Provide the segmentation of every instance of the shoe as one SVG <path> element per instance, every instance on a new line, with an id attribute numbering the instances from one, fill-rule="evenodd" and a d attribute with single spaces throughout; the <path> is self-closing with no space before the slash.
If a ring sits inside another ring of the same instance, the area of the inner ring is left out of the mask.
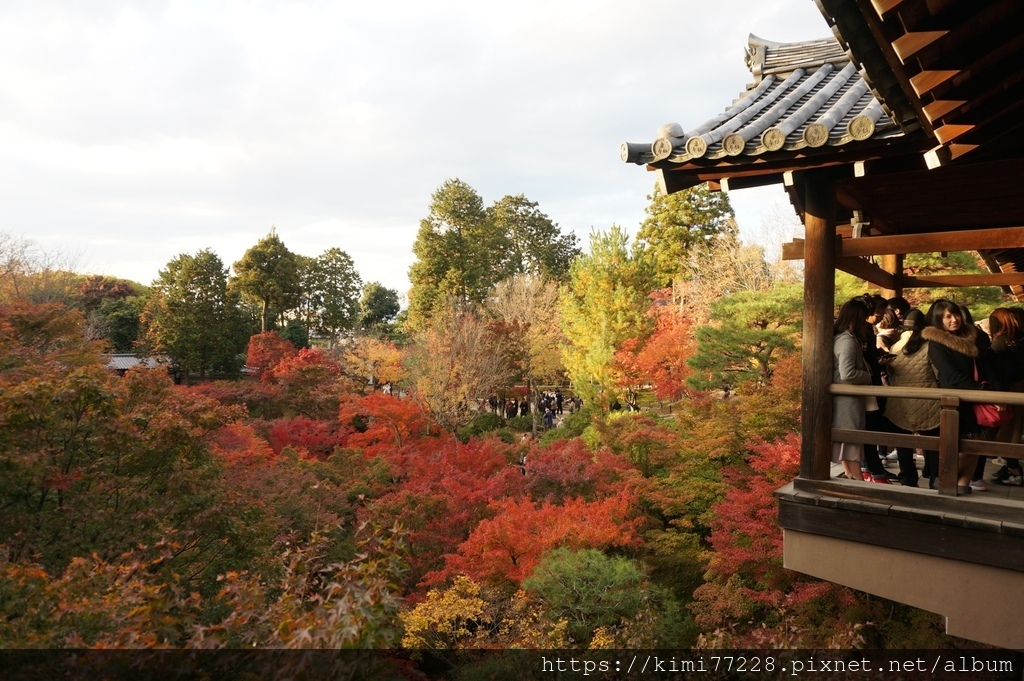
<path id="1" fill-rule="evenodd" d="M 993 459 L 992 458 L 992 462 L 996 465 L 1001 466 L 1006 466 L 1006 460 L 1001 457 L 997 457 Z"/>
<path id="2" fill-rule="evenodd" d="M 898 461 L 898 456 L 896 450 L 894 450 L 885 455 L 885 460 L 889 462 L 893 462 Z"/>
<path id="3" fill-rule="evenodd" d="M 872 474 L 866 471 L 862 471 L 861 476 L 862 474 L 862 480 L 867 482 L 871 482 L 872 480 Z"/>
<path id="4" fill-rule="evenodd" d="M 1011 473 L 1008 466 L 1004 465 L 991 477 L 991 481 L 998 483 L 1002 483 L 1005 479 L 1011 475 Z"/>
<path id="5" fill-rule="evenodd" d="M 878 484 L 892 484 L 890 478 L 885 476 L 878 476 L 869 474 L 869 478 L 870 482 Z"/>
<path id="6" fill-rule="evenodd" d="M 1006 477 L 993 481 L 995 484 L 1009 486 L 1024 486 L 1024 475 L 1018 475 L 1008 474 Z"/>
<path id="7" fill-rule="evenodd" d="M 980 480 L 972 480 L 969 485 L 973 490 L 981 492 L 982 491 L 987 491 L 987 486 L 984 480 L 978 479 Z"/>
<path id="8" fill-rule="evenodd" d="M 878 474 L 871 474 L 873 478 L 884 478 L 890 481 L 898 480 L 898 475 L 891 473 L 887 471 L 883 471 L 882 473 Z"/>
<path id="9" fill-rule="evenodd" d="M 970 495 L 972 492 L 972 488 L 968 485 L 964 486 L 959 484 L 957 487 L 957 495 Z"/>

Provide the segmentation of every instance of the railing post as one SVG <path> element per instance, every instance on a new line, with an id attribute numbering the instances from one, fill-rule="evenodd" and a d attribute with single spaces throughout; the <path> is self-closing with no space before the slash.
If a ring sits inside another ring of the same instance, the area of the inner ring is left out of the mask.
<path id="1" fill-rule="evenodd" d="M 959 398 L 944 396 L 940 398 L 939 466 L 937 482 L 939 495 L 945 495 L 956 496 L 959 465 Z"/>

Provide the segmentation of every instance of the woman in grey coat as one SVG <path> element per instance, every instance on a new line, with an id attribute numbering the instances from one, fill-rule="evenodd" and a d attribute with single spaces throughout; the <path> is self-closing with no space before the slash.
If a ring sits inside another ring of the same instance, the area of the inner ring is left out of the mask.
<path id="1" fill-rule="evenodd" d="M 862 346 L 873 336 L 867 320 L 870 313 L 863 300 L 854 298 L 843 305 L 834 325 L 833 358 L 833 384 L 871 385 L 871 373 L 863 354 Z M 866 425 L 866 400 L 875 398 L 834 395 L 833 400 L 833 411 L 832 428 L 863 430 Z M 861 480 L 861 462 L 863 458 L 863 444 L 833 442 L 831 456 L 832 462 L 841 463 L 846 477 L 852 480 Z"/>

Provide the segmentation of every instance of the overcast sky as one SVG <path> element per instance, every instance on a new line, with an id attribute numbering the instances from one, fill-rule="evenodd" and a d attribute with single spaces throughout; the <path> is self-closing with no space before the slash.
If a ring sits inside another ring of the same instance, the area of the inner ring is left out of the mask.
<path id="1" fill-rule="evenodd" d="M 655 177 L 618 159 L 620 141 L 649 142 L 660 124 L 676 121 L 686 130 L 724 110 L 751 79 L 742 60 L 748 33 L 783 42 L 819 38 L 831 34 L 812 0 L 560 0 L 391 2 L 234 0 L 4 0 L 0 5 L 0 230 L 78 256 L 79 270 L 128 278 L 148 284 L 175 255 L 211 247 L 229 266 L 273 226 L 290 250 L 312 257 L 333 246 L 350 253 L 362 277 L 406 293 L 413 240 L 435 189 L 450 177 L 472 185 L 488 204 L 507 194 L 523 193 L 565 230 L 573 230 L 585 245 L 590 231 L 618 224 L 635 233 Z M 744 235 L 755 240 L 766 210 L 786 203 L 779 186 L 731 194 Z"/>

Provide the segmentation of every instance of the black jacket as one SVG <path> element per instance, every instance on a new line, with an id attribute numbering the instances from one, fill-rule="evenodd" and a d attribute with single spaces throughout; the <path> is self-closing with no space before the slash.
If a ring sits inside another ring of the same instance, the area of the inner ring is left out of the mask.
<path id="1" fill-rule="evenodd" d="M 977 365 L 979 378 L 986 381 L 990 374 L 987 357 L 982 354 L 980 332 L 973 326 L 968 324 L 964 335 L 958 336 L 936 327 L 926 327 L 922 333 L 922 338 L 929 341 L 928 355 L 937 375 L 938 387 L 965 390 L 975 390 L 982 389 L 979 381 L 975 379 L 975 366 Z M 975 437 L 980 431 L 974 412 L 972 403 L 962 402 L 959 409 L 960 419 L 960 431 L 962 437 Z"/>

